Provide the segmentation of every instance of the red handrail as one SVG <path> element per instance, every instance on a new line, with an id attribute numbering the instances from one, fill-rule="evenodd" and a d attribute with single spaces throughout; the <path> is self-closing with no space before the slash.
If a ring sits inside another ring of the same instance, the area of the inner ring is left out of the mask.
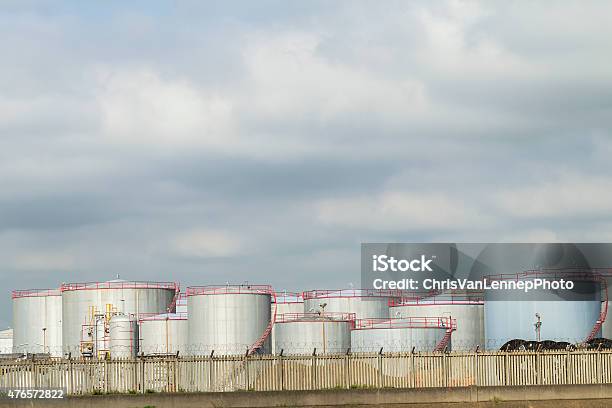
<path id="1" fill-rule="evenodd" d="M 17 298 L 30 297 L 34 297 L 57 296 L 61 296 L 61 293 L 59 289 L 27 289 L 25 290 L 13 290 L 10 296 L 14 299 Z"/>
<path id="2" fill-rule="evenodd" d="M 305 299 L 330 298 L 342 298 L 365 297 L 401 297 L 405 292 L 398 290 L 361 289 L 340 289 L 336 290 L 312 290 L 303 292 L 301 296 Z"/>
<path id="3" fill-rule="evenodd" d="M 447 317 L 410 317 L 408 318 L 398 318 L 384 319 L 386 318 L 359 319 L 355 320 L 355 325 L 354 330 L 373 329 L 385 329 L 408 328 L 427 328 L 448 329 L 455 330 L 457 326 L 457 320 Z"/>
<path id="4" fill-rule="evenodd" d="M 484 305 L 484 291 L 472 292 L 464 292 L 466 291 L 456 292 L 452 291 L 450 292 L 444 292 L 433 295 L 429 294 L 425 296 L 417 293 L 413 296 L 398 298 L 391 298 L 389 301 L 389 307 L 406 306 L 416 306 L 439 305 Z"/>
<path id="5" fill-rule="evenodd" d="M 208 285 L 206 286 L 192 286 L 187 288 L 186 293 L 187 296 L 204 295 L 236 294 L 263 294 L 274 295 L 274 289 L 269 285 L 228 285 L 222 286 Z"/>
<path id="6" fill-rule="evenodd" d="M 108 281 L 106 282 L 94 282 L 72 283 L 63 283 L 60 288 L 60 291 L 92 290 L 107 289 L 166 289 L 175 291 L 179 289 L 179 284 L 175 282 L 160 282 L 138 281 Z"/>
<path id="7" fill-rule="evenodd" d="M 356 317 L 355 313 L 328 312 L 320 314 L 318 313 L 285 313 L 277 315 L 276 323 L 302 322 L 321 321 L 327 321 L 350 322 L 354 321 Z"/>
<path id="8" fill-rule="evenodd" d="M 275 303 L 281 304 L 298 303 L 303 303 L 304 301 L 303 297 L 301 292 L 276 292 L 275 295 Z"/>
<path id="9" fill-rule="evenodd" d="M 165 314 L 145 313 L 140 313 L 139 322 L 146 321 L 154 321 L 177 320 L 188 320 L 188 313 L 169 313 Z"/>

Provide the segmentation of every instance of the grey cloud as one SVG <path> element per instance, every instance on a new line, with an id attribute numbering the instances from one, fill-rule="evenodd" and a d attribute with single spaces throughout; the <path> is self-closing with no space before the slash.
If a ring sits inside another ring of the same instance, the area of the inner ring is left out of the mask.
<path id="1" fill-rule="evenodd" d="M 535 3 L 423 2 L 322 2 L 290 3 L 269 1 L 253 6 L 251 2 L 209 3 L 86 4 L 39 2 L 9 2 L 0 7 L 0 52 L 6 56 L 0 66 L 0 257 L 3 261 L 0 326 L 10 325 L 9 289 L 53 285 L 62 281 L 111 279 L 117 272 L 127 279 L 179 279 L 183 285 L 248 281 L 269 283 L 287 290 L 345 286 L 358 281 L 360 241 L 610 240 L 608 221 L 612 211 L 605 205 L 568 200 L 559 190 L 575 188 L 568 181 L 585 180 L 584 201 L 606 200 L 596 189 L 610 181 L 612 83 L 611 30 L 605 3 L 563 2 L 553 8 Z M 322 203 L 361 204 L 353 213 L 325 219 L 319 212 Z M 435 222 L 444 208 L 459 212 L 456 222 Z M 410 197 L 436 197 L 435 207 Z M 371 227 L 375 216 L 386 222 L 382 227 Z M 548 204 L 555 207 L 547 216 L 539 216 Z M 119 114 L 109 126 L 108 112 Z M 385 220 L 389 207 L 395 215 Z"/>

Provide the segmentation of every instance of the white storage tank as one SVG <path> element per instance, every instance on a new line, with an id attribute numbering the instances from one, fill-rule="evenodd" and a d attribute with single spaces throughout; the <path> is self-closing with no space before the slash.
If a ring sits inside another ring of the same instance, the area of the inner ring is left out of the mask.
<path id="1" fill-rule="evenodd" d="M 568 300 L 563 291 L 544 289 L 532 289 L 519 300 L 515 300 L 507 295 L 508 291 L 496 290 L 485 291 L 485 332 L 487 349 L 497 350 L 509 340 L 520 339 L 531 341 L 549 340 L 574 344 L 584 342 L 589 336 L 601 337 L 601 327 L 597 323 L 601 316 L 601 302 L 599 290 L 585 287 L 600 285 L 590 276 L 583 277 L 562 271 L 528 271 L 517 274 L 502 274 L 487 277 L 487 281 L 524 282 L 542 279 L 554 280 L 562 277 L 568 280 L 573 279 L 575 287 L 579 285 L 586 286 L 580 291 L 591 300 Z M 598 328 L 595 333 L 591 333 Z"/>
<path id="2" fill-rule="evenodd" d="M 277 292 L 272 300 L 271 311 L 272 316 L 289 313 L 304 313 L 304 301 L 301 293 L 282 291 L 284 292 Z M 272 354 L 277 354 L 275 338 L 277 327 L 275 324 L 272 328 L 271 337 Z"/>
<path id="3" fill-rule="evenodd" d="M 62 303 L 60 291 L 56 289 L 34 289 L 30 290 L 16 290 L 12 292 L 13 308 L 13 353 L 48 353 L 54 357 L 62 357 Z"/>
<path id="4" fill-rule="evenodd" d="M 104 320 L 107 331 L 111 315 L 119 313 L 138 316 L 142 314 L 155 314 L 166 313 L 176 301 L 175 297 L 179 292 L 179 285 L 173 282 L 140 282 L 117 279 L 105 282 L 83 283 L 66 283 L 61 286 L 63 333 L 63 347 L 65 354 L 70 353 L 74 356 L 81 355 L 83 326 L 95 326 L 96 321 Z"/>
<path id="5" fill-rule="evenodd" d="M 366 319 L 356 320 L 355 326 L 351 332 L 351 351 L 356 352 L 370 353 L 379 352 L 382 347 L 382 352 L 411 352 L 414 347 L 414 352 L 432 352 L 438 348 L 451 328 L 456 328 L 456 320 L 445 317 L 414 317 L 403 319 Z"/>
<path id="6" fill-rule="evenodd" d="M 203 286 L 187 288 L 188 304 L 188 323 L 189 355 L 210 355 L 213 350 L 215 355 L 243 355 L 248 352 L 271 353 L 270 336 L 273 323 L 273 318 L 271 312 L 271 302 L 274 292 L 270 286 L 262 285 L 228 285 L 224 286 Z"/>
<path id="7" fill-rule="evenodd" d="M 13 345 L 13 329 L 8 329 L 0 331 L 0 354 L 10 354 L 14 351 L 12 351 Z"/>
<path id="8" fill-rule="evenodd" d="M 139 322 L 140 346 L 139 351 L 145 355 L 177 355 L 175 354 L 183 355 L 187 354 L 188 334 L 188 322 L 186 313 L 169 313 L 141 318 Z"/>
<path id="9" fill-rule="evenodd" d="M 401 292 L 399 291 L 368 289 L 344 289 L 342 290 L 315 290 L 307 291 L 303 293 L 305 313 L 315 313 L 319 312 L 328 313 L 354 313 L 357 319 L 378 318 L 389 318 L 389 300 L 401 297 Z"/>
<path id="10" fill-rule="evenodd" d="M 276 334 L 274 339 L 276 354 L 282 351 L 284 355 L 297 354 L 312 354 L 316 349 L 316 354 L 338 354 L 345 353 L 349 350 L 351 343 L 351 332 L 355 319 L 355 315 L 350 313 L 286 313 L 277 315 L 275 325 Z"/>
<path id="11" fill-rule="evenodd" d="M 389 318 L 434 317 L 442 316 L 456 319 L 458 328 L 452 333 L 452 351 L 474 351 L 478 348 L 483 349 L 485 345 L 484 330 L 484 302 L 483 293 L 477 292 L 454 291 L 432 296 L 416 296 L 391 301 Z"/>
<path id="12" fill-rule="evenodd" d="M 136 319 L 132 316 L 124 314 L 115 314 L 110 318 L 109 349 L 111 358 L 116 359 L 123 359 L 132 358 L 136 356 L 138 349 L 138 328 Z"/>

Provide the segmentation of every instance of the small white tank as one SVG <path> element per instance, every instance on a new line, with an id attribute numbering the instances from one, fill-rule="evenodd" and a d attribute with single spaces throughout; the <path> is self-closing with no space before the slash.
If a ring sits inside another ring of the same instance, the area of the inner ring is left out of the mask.
<path id="1" fill-rule="evenodd" d="M 111 358 L 115 359 L 132 358 L 136 356 L 138 349 L 138 329 L 136 320 L 131 316 L 122 314 L 112 315 L 110 322 L 110 354 Z"/>
<path id="2" fill-rule="evenodd" d="M 485 346 L 484 321 L 484 293 L 470 293 L 464 292 L 451 292 L 430 296 L 418 296 L 391 301 L 389 318 L 434 317 L 442 316 L 455 319 L 457 323 L 457 330 L 452 333 L 452 351 L 474 351 L 478 347 L 484 350 Z"/>
<path id="3" fill-rule="evenodd" d="M 343 313 L 331 313 L 327 314 L 311 313 L 288 313 L 277 315 L 275 326 L 276 330 L 275 339 L 275 349 L 278 354 L 282 351 L 284 355 L 299 354 L 311 354 L 316 350 L 316 354 L 338 354 L 345 353 L 350 349 L 351 331 L 355 318 L 355 314 Z"/>
<path id="4" fill-rule="evenodd" d="M 139 351 L 145 355 L 168 355 L 173 354 L 185 355 L 187 351 L 188 333 L 187 313 L 168 313 L 142 318 L 139 323 L 140 346 Z"/>
<path id="5" fill-rule="evenodd" d="M 382 347 L 382 352 L 411 352 L 414 347 L 415 352 L 433 352 L 444 338 L 447 331 L 451 326 L 456 327 L 456 322 L 444 317 L 414 317 L 403 319 L 367 319 L 357 320 L 351 334 L 351 351 L 368 353 L 379 352 Z"/>

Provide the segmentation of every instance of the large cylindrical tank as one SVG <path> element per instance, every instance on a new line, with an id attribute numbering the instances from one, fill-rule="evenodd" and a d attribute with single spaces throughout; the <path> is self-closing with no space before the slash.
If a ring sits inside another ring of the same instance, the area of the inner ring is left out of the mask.
<path id="1" fill-rule="evenodd" d="M 390 318 L 437 317 L 441 316 L 456 319 L 458 328 L 452 333 L 452 351 L 474 351 L 478 347 L 482 349 L 485 345 L 484 322 L 484 301 L 482 293 L 460 293 L 451 292 L 429 297 L 415 297 L 398 300 L 393 300 L 390 304 Z"/>
<path id="2" fill-rule="evenodd" d="M 277 354 L 282 351 L 284 355 L 291 354 L 312 354 L 316 349 L 316 354 L 333 354 L 346 353 L 350 347 L 351 333 L 356 315 L 348 313 L 331 313 L 322 315 L 318 313 L 287 313 L 277 315 L 275 323 L 276 331 L 274 341 Z"/>
<path id="3" fill-rule="evenodd" d="M 188 304 L 188 325 L 189 355 L 208 355 L 214 351 L 215 355 L 242 355 L 249 351 L 253 351 L 256 346 L 259 353 L 270 353 L 270 335 L 272 323 L 271 302 L 274 292 L 270 286 L 258 285 L 228 285 L 224 286 L 204 286 L 187 288 Z"/>
<path id="4" fill-rule="evenodd" d="M 12 292 L 13 306 L 13 352 L 18 353 L 48 353 L 56 358 L 62 356 L 62 301 L 60 291 L 56 289 L 35 289 L 33 290 L 16 290 Z"/>
<path id="5" fill-rule="evenodd" d="M 452 323 L 450 319 L 444 317 L 414 318 L 403 319 L 368 319 L 356 320 L 354 328 L 351 332 L 351 351 L 356 352 L 379 352 L 382 347 L 382 352 L 409 352 L 413 350 L 417 352 L 432 352 L 439 345 Z"/>
<path id="6" fill-rule="evenodd" d="M 142 318 L 139 322 L 140 346 L 140 352 L 146 355 L 167 355 L 174 354 L 185 355 L 187 351 L 188 337 L 188 322 L 186 313 L 168 313 L 149 317 Z"/>
<path id="7" fill-rule="evenodd" d="M 470 270 L 470 279 L 483 279 L 499 287 L 485 290 L 485 325 L 486 347 L 490 349 L 497 349 L 511 339 L 564 341 L 571 343 L 583 342 L 589 337 L 599 319 L 601 295 L 601 284 L 596 281 L 591 263 L 592 257 L 586 255 L 583 247 L 569 243 L 524 243 L 522 244 L 488 244 L 477 256 Z M 525 289 L 509 289 L 507 285 L 533 285 L 537 278 L 549 282 L 562 279 L 576 283 L 573 290 L 551 288 Z"/>
<path id="8" fill-rule="evenodd" d="M 378 318 L 389 318 L 389 299 L 401 297 L 401 291 L 378 290 L 372 289 L 345 289 L 343 290 L 316 290 L 308 291 L 303 293 L 304 303 L 304 313 L 311 313 L 321 312 L 328 313 L 354 313 L 357 319 Z"/>
<path id="9" fill-rule="evenodd" d="M 0 331 L 0 354 L 10 354 L 14 351 L 12 351 L 13 345 L 13 329 L 8 329 Z"/>
<path id="10" fill-rule="evenodd" d="M 561 291 L 538 289 L 533 289 L 520 300 L 514 300 L 508 297 L 500 297 L 494 289 L 485 294 L 485 325 L 486 345 L 487 349 L 497 350 L 508 341 L 513 339 L 534 340 L 550 340 L 575 344 L 585 341 L 591 333 L 600 317 L 601 309 L 600 294 L 598 290 L 588 295 L 593 300 L 567 300 Z M 500 275 L 488 278 L 491 281 L 499 280 L 526 281 L 547 277 L 547 272 L 535 272 L 516 275 Z M 560 272 L 555 272 L 553 276 L 559 276 Z M 600 331 L 593 336 L 600 337 Z M 565 279 L 572 279 L 569 275 Z M 581 284 L 577 280 L 576 285 Z"/>
<path id="11" fill-rule="evenodd" d="M 61 286 L 62 299 L 63 331 L 63 348 L 65 353 L 70 353 L 74 356 L 80 355 L 83 326 L 95 324 L 96 319 L 95 315 L 101 316 L 106 314 L 109 321 L 110 316 L 109 309 L 112 314 L 120 313 L 138 316 L 142 314 L 155 314 L 166 313 L 173 302 L 174 297 L 178 294 L 178 284 L 171 282 L 143 282 L 129 281 L 117 279 L 105 282 L 91 283 L 68 283 Z"/>
<path id="12" fill-rule="evenodd" d="M 110 330 L 109 337 L 109 349 L 111 358 L 118 359 L 132 358 L 136 356 L 138 349 L 138 328 L 136 319 L 132 316 L 123 314 L 116 314 L 111 317 L 109 326 Z"/>

